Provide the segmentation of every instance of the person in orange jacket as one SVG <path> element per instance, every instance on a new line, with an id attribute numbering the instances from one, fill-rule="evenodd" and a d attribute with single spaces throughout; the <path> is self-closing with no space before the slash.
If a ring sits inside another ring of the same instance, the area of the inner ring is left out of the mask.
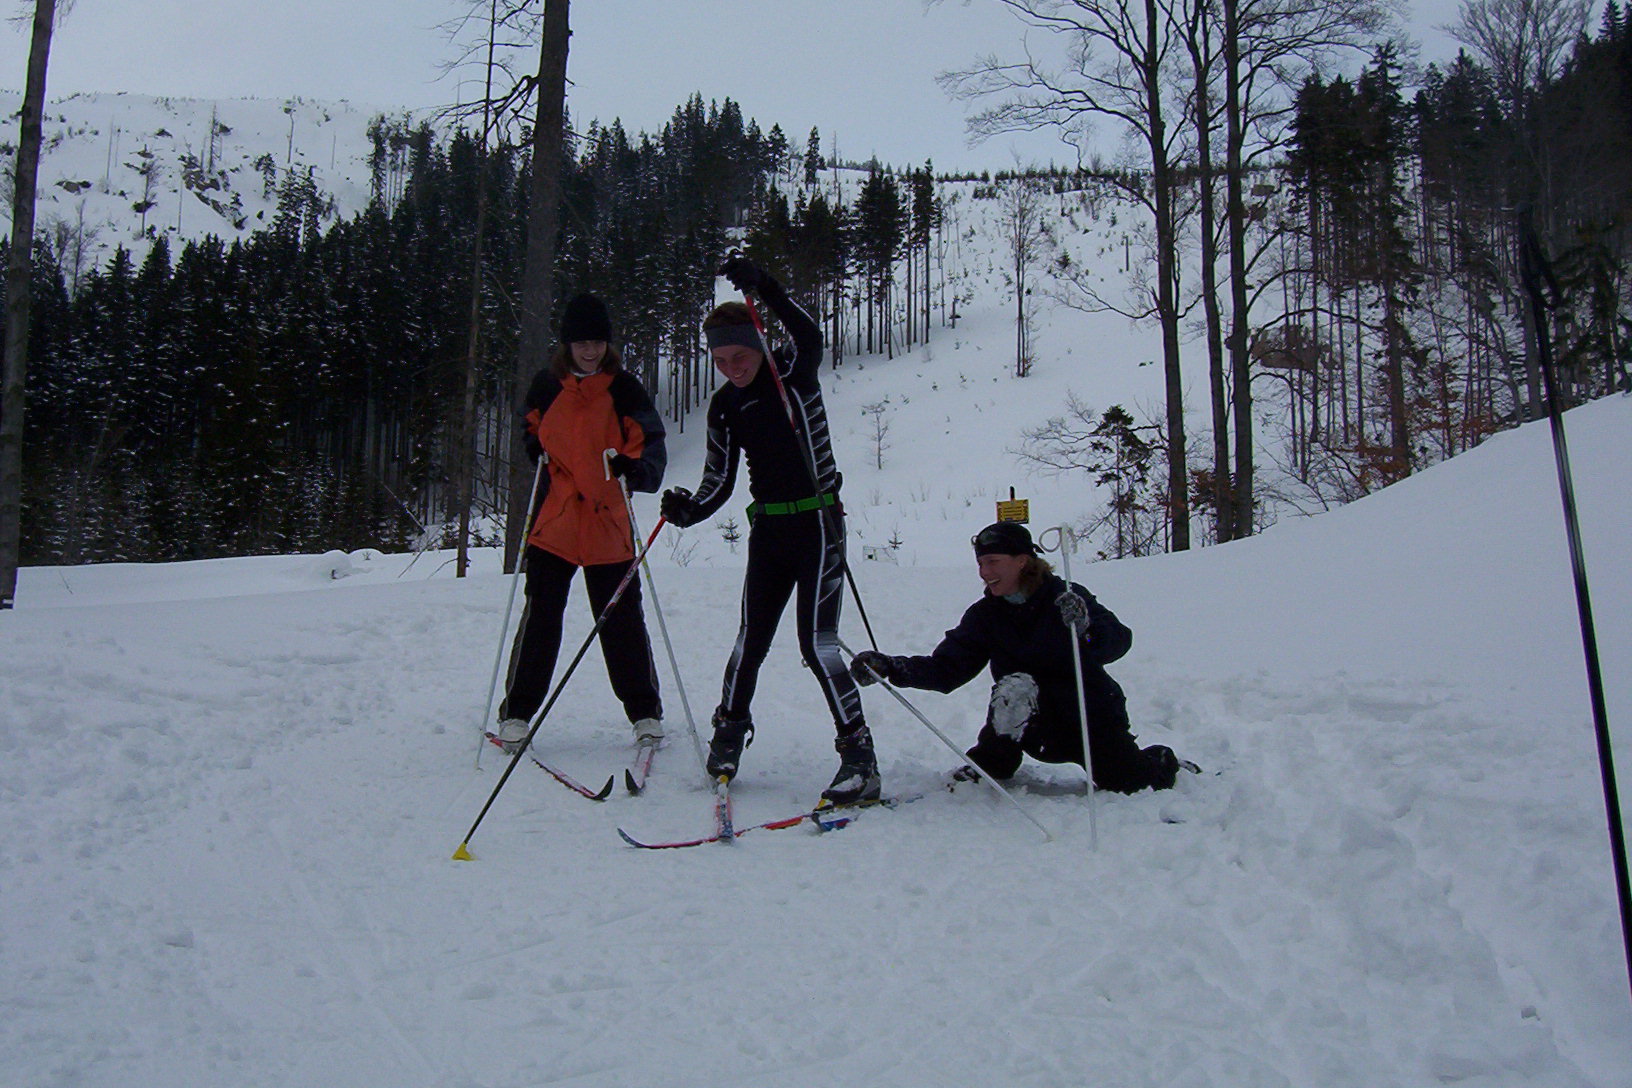
<path id="1" fill-rule="evenodd" d="M 655 492 L 666 469 L 665 430 L 648 394 L 636 378 L 623 369 L 621 356 L 612 343 L 611 319 L 602 300 L 583 293 L 567 303 L 559 331 L 559 343 L 548 365 L 535 376 L 524 406 L 527 450 L 534 460 L 547 459 L 525 554 L 526 606 L 513 646 L 497 738 L 513 753 L 528 734 L 528 724 L 548 694 L 559 651 L 568 592 L 575 572 L 581 567 L 592 613 L 599 618 L 636 557 L 633 532 L 623 490 Z M 637 743 L 658 743 L 663 735 L 661 702 L 638 578 L 632 579 L 598 634 L 612 688 L 632 725 Z"/>

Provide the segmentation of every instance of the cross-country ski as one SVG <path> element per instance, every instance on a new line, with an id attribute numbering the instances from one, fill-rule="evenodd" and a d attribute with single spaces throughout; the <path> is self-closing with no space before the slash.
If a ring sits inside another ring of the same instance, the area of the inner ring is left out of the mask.
<path id="1" fill-rule="evenodd" d="M 572 791 L 590 800 L 603 801 L 610 795 L 616 776 L 609 776 L 607 782 L 598 790 L 587 787 L 563 771 L 546 762 L 538 756 L 533 747 L 529 746 L 523 754 L 526 760 Z M 503 749 L 506 743 L 493 733 L 486 733 L 487 742 Z"/>

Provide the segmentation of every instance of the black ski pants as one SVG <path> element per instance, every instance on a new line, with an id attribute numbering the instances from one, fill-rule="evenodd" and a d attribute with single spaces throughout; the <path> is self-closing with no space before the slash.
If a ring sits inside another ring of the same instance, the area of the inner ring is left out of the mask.
<path id="1" fill-rule="evenodd" d="M 747 563 L 741 601 L 739 632 L 724 673 L 720 713 L 735 721 L 748 720 L 759 673 L 788 600 L 795 595 L 797 633 L 802 660 L 816 677 L 840 735 L 848 734 L 864 724 L 861 700 L 838 646 L 838 628 L 843 597 L 845 544 L 840 514 L 830 508 L 787 514 L 762 514 L 755 518 L 749 532 Z"/>
<path id="2" fill-rule="evenodd" d="M 526 604 L 510 657 L 507 692 L 499 717 L 530 719 L 548 696 L 562 637 L 564 614 L 571 582 L 579 567 L 550 552 L 529 545 L 525 559 Z M 662 716 L 656 670 L 643 614 L 639 575 L 634 576 L 598 634 L 610 683 L 630 722 Z M 600 617 L 632 561 L 582 567 L 592 616 Z"/>
<path id="3" fill-rule="evenodd" d="M 1017 740 L 993 724 L 998 685 L 994 685 L 994 702 L 975 744 L 967 753 L 969 759 L 995 778 L 1008 779 L 1018 770 L 1024 754 L 1041 762 L 1083 764 L 1082 732 L 1075 683 L 1036 683 L 1036 697 Z M 1089 746 L 1095 785 L 1101 790 L 1129 793 L 1146 788 L 1166 789 L 1174 785 L 1177 760 L 1166 746 L 1139 747 L 1128 722 L 1122 693 L 1088 693 Z M 1004 679 L 1030 679 L 1022 673 Z"/>

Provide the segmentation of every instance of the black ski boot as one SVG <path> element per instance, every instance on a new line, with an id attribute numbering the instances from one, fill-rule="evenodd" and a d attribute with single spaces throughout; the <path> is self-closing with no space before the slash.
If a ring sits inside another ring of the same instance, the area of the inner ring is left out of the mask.
<path id="1" fill-rule="evenodd" d="M 715 779 L 723 777 L 728 780 L 735 777 L 742 752 L 752 741 L 754 729 L 751 719 L 734 720 L 725 716 L 723 710 L 716 710 L 712 720 L 714 730 L 709 747 L 709 754 L 706 764 L 708 774 Z"/>
<path id="2" fill-rule="evenodd" d="M 881 794 L 880 781 L 872 738 L 868 727 L 862 726 L 850 734 L 836 738 L 835 747 L 840 756 L 840 766 L 831 784 L 822 794 L 822 800 L 826 805 L 839 806 L 879 800 Z"/>

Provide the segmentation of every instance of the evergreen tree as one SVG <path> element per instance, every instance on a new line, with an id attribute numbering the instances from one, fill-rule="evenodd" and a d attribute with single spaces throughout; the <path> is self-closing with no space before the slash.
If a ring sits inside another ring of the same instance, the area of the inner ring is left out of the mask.
<path id="1" fill-rule="evenodd" d="M 820 149 L 820 136 L 819 129 L 813 125 L 809 135 L 803 162 L 804 178 L 804 183 L 807 188 L 811 188 L 816 185 L 819 172 L 823 166 L 823 161 Z"/>
<path id="2" fill-rule="evenodd" d="M 866 351 L 882 350 L 893 357 L 893 338 L 891 323 L 895 274 L 894 267 L 905 239 L 906 215 L 900 191 L 892 174 L 875 167 L 861 187 L 855 202 L 851 244 L 866 285 L 864 299 L 868 304 L 866 316 Z M 857 327 L 858 350 L 863 329 Z"/>

